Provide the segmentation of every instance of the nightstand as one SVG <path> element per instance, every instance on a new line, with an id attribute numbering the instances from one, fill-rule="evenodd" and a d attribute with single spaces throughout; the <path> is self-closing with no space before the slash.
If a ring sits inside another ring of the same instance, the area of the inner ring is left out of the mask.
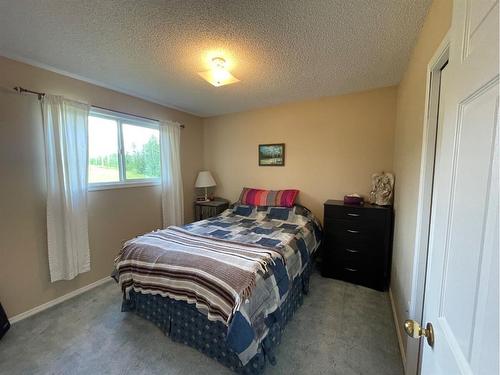
<path id="1" fill-rule="evenodd" d="M 379 206 L 370 204 L 358 205 L 352 205 L 344 204 L 343 201 L 329 200 L 324 203 L 324 244 L 322 258 L 322 275 L 328 277 L 339 279 L 382 291 L 387 290 L 389 282 L 392 250 L 393 216 L 393 210 L 391 206 Z"/>
<path id="2" fill-rule="evenodd" d="M 195 202 L 194 206 L 195 210 L 195 221 L 203 220 L 211 217 L 219 215 L 221 213 L 229 207 L 229 201 L 221 198 L 215 198 L 214 200 L 203 202 L 205 201 Z"/>

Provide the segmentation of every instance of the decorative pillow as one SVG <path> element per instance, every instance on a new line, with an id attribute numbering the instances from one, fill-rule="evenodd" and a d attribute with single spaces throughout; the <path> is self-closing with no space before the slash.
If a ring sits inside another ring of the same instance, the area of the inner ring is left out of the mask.
<path id="1" fill-rule="evenodd" d="M 246 205 L 235 205 L 235 206 L 233 209 L 233 213 L 240 216 L 249 216 L 253 213 L 253 209 L 252 206 Z"/>
<path id="2" fill-rule="evenodd" d="M 265 206 L 293 207 L 297 196 L 300 190 L 288 189 L 290 190 L 279 190 L 275 191 L 249 188 L 243 188 L 239 201 L 242 205 Z"/>
<path id="3" fill-rule="evenodd" d="M 292 211 L 294 210 L 287 207 L 271 207 L 268 212 L 266 216 L 268 219 L 283 220 L 285 221 L 288 220 L 290 212 L 294 212 Z"/>

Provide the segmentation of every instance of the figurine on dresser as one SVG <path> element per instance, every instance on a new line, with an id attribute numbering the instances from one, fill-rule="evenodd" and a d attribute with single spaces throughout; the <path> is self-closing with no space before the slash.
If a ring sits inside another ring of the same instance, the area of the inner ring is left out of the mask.
<path id="1" fill-rule="evenodd" d="M 382 172 L 380 173 L 376 173 L 372 175 L 372 188 L 370 192 L 370 203 L 376 204 L 382 206 L 387 206 L 392 204 L 393 197 L 394 179 L 394 174 L 386 172 Z"/>

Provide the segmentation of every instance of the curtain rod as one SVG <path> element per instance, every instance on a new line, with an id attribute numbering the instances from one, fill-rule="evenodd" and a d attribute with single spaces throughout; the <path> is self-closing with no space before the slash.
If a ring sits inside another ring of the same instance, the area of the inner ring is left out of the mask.
<path id="1" fill-rule="evenodd" d="M 130 116 L 141 118 L 152 121 L 156 121 L 159 122 L 159 120 L 147 117 L 129 113 L 103 107 L 94 105 L 91 105 L 92 107 L 119 113 Z M 20 94 L 24 93 L 33 94 L 38 96 L 38 100 L 41 100 L 46 94 L 42 92 L 40 92 L 29 90 L 19 86 L 17 86 L 13 88 L 13 89 Z M 178 125 L 182 128 L 185 128 L 185 125 L 181 124 Z"/>
<path id="2" fill-rule="evenodd" d="M 45 93 L 29 90 L 19 86 L 17 86 L 13 88 L 13 89 L 20 94 L 23 93 L 25 93 L 34 94 L 38 96 L 38 100 L 41 100 L 45 95 Z"/>

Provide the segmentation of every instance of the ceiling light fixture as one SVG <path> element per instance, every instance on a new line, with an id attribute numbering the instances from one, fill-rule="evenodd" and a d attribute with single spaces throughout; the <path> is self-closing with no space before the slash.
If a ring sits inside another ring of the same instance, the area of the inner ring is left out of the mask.
<path id="1" fill-rule="evenodd" d="M 213 68 L 209 70 L 197 73 L 204 79 L 214 86 L 217 87 L 234 83 L 239 82 L 239 80 L 235 77 L 228 71 L 226 67 L 226 60 L 220 57 L 216 57 L 211 60 Z"/>

